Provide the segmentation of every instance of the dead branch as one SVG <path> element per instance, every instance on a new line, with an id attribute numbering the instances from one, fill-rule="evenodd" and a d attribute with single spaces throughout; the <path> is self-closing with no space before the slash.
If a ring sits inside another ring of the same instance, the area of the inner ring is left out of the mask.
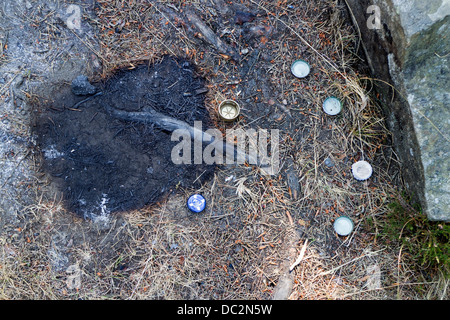
<path id="1" fill-rule="evenodd" d="M 227 157 L 237 157 L 241 157 L 251 164 L 261 165 L 260 159 L 256 159 L 239 148 L 226 142 L 219 140 L 217 142 L 213 136 L 196 128 L 191 126 L 185 122 L 165 115 L 147 106 L 144 111 L 138 112 L 130 112 L 116 109 L 109 106 L 105 106 L 108 113 L 112 116 L 123 120 L 147 123 L 152 123 L 161 129 L 173 132 L 178 129 L 186 130 L 190 135 L 192 139 L 199 140 L 202 142 L 208 143 L 212 146 L 216 147 L 217 150 L 233 150 L 233 155 L 225 153 Z"/>
<path id="2" fill-rule="evenodd" d="M 289 270 L 291 273 L 293 269 L 302 261 L 307 247 L 308 239 L 306 239 L 304 243 L 300 253 L 295 262 L 290 266 Z"/>
<path id="3" fill-rule="evenodd" d="M 290 194 L 293 199 L 297 199 L 301 191 L 300 189 L 300 185 L 298 179 L 297 174 L 294 169 L 294 164 L 292 160 L 293 159 L 288 159 L 287 174 L 287 182 Z"/>
<path id="4" fill-rule="evenodd" d="M 232 48 L 225 43 L 205 24 L 190 8 L 185 11 L 185 15 L 189 22 L 193 23 L 197 29 L 203 36 L 205 40 L 216 48 L 219 52 L 228 56 L 237 61 L 240 59 L 239 54 Z"/>

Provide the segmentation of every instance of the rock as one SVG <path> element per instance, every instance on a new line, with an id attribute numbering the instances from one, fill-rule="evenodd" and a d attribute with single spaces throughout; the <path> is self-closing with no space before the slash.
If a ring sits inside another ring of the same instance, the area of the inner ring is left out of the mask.
<path id="1" fill-rule="evenodd" d="M 196 89 L 195 92 L 196 95 L 207 93 L 209 90 L 207 87 L 203 87 L 203 88 Z"/>
<path id="2" fill-rule="evenodd" d="M 235 16 L 235 23 L 239 25 L 243 25 L 244 23 L 251 22 L 256 18 L 256 15 L 250 12 L 236 11 Z"/>
<path id="3" fill-rule="evenodd" d="M 333 167 L 334 165 L 334 163 L 332 159 L 328 157 L 324 160 L 324 164 L 328 167 Z"/>
<path id="4" fill-rule="evenodd" d="M 92 86 L 88 80 L 87 76 L 83 75 L 78 75 L 72 82 L 72 90 L 73 94 L 80 96 L 89 95 L 96 93 L 97 89 L 93 85 Z"/>
<path id="5" fill-rule="evenodd" d="M 247 54 L 249 51 L 249 49 L 247 48 L 243 48 L 240 53 L 243 55 Z"/>
<path id="6" fill-rule="evenodd" d="M 376 84 L 387 120 L 388 127 L 393 134 L 394 146 L 401 161 L 401 172 L 407 188 L 420 205 L 430 220 L 450 221 L 450 163 L 449 159 L 450 141 L 448 133 L 450 129 L 449 89 L 450 58 L 450 0 L 431 0 L 427 1 L 417 0 L 349 0 L 348 4 L 361 33 L 363 47 L 374 78 L 381 79 Z M 376 11 L 367 10 L 372 5 L 379 9 L 379 20 L 375 19 Z M 393 96 L 392 85 L 396 88 Z M 387 86 L 384 82 L 392 84 Z"/>

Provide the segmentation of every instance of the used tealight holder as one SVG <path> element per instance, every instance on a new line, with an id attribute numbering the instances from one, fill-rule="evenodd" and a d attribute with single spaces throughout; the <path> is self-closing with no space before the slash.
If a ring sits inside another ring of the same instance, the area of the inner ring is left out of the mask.
<path id="1" fill-rule="evenodd" d="M 362 161 L 358 161 L 352 165 L 352 173 L 355 179 L 360 180 L 367 180 L 372 175 L 373 171 L 372 167 L 367 161 L 361 160 Z"/>
<path id="2" fill-rule="evenodd" d="M 292 74 L 298 78 L 303 78 L 307 76 L 310 72 L 310 67 L 308 63 L 306 61 L 302 60 L 297 60 L 293 62 L 291 66 L 291 70 Z"/>
<path id="3" fill-rule="evenodd" d="M 240 109 L 239 105 L 236 101 L 232 100 L 225 100 L 220 103 L 218 110 L 220 116 L 223 120 L 228 121 L 232 121 L 236 119 L 239 115 L 240 113 Z"/>
<path id="4" fill-rule="evenodd" d="M 195 213 L 199 213 L 203 211 L 205 209 L 206 205 L 206 200 L 202 195 L 198 194 L 195 194 L 190 196 L 187 202 L 187 206 L 189 209 L 190 210 Z"/>
<path id="5" fill-rule="evenodd" d="M 329 115 L 336 115 L 340 113 L 342 109 L 342 103 L 338 98 L 334 97 L 328 97 L 323 103 L 323 111 Z"/>
<path id="6" fill-rule="evenodd" d="M 333 226 L 336 233 L 342 236 L 346 236 L 350 234 L 353 230 L 354 225 L 351 219 L 346 216 L 339 216 L 334 222 Z"/>

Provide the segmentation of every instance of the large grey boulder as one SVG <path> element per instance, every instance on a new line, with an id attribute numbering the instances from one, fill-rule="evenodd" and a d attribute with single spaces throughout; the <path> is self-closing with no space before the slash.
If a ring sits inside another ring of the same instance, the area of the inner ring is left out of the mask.
<path id="1" fill-rule="evenodd" d="M 450 120 L 449 94 L 450 82 L 450 0 L 347 0 L 349 8 L 360 31 L 363 46 L 374 77 L 383 81 L 375 81 L 381 94 L 388 125 L 393 135 L 395 147 L 402 164 L 402 175 L 408 188 L 421 205 L 430 220 L 450 221 L 450 163 L 449 158 L 450 140 L 449 136 Z"/>

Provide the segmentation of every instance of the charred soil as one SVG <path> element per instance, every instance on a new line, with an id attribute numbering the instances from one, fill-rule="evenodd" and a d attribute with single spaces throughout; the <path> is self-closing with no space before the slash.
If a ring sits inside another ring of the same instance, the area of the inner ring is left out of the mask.
<path id="1" fill-rule="evenodd" d="M 171 150 L 178 141 L 171 141 L 171 133 L 149 124 L 118 120 L 109 114 L 105 106 L 127 111 L 140 111 L 149 105 L 164 114 L 191 124 L 195 121 L 210 122 L 202 94 L 195 94 L 195 90 L 204 89 L 204 80 L 195 75 L 195 70 L 189 62 L 167 57 L 155 65 L 143 64 L 132 70 L 120 70 L 104 83 L 95 83 L 98 93 L 90 98 L 75 96 L 67 85 L 52 101 L 45 101 L 36 108 L 34 123 L 34 133 L 37 138 L 37 146 L 42 150 L 43 158 L 42 168 L 47 172 L 63 196 L 68 210 L 89 218 L 93 218 L 114 212 L 137 209 L 153 203 L 162 196 L 180 187 L 200 187 L 203 182 L 211 177 L 214 170 L 214 165 L 174 164 L 171 158 Z"/>

